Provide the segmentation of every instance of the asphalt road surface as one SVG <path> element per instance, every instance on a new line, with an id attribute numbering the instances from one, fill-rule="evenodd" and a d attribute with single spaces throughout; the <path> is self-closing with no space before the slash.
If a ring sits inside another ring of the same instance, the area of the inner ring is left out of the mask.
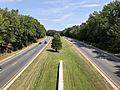
<path id="1" fill-rule="evenodd" d="M 13 79 L 13 76 L 17 74 L 31 61 L 34 56 L 35 58 L 35 56 L 45 45 L 45 43 L 43 42 L 47 41 L 47 42 L 51 39 L 49 37 L 45 38 L 45 40 L 40 44 L 38 44 L 34 46 L 29 49 L 26 50 L 22 52 L 17 55 L 16 55 L 13 57 L 0 63 L 0 67 L 1 65 L 2 69 L 0 69 L 0 88 L 2 88 L 7 82 L 8 84 L 9 79 L 10 81 L 12 77 Z"/>
<path id="2" fill-rule="evenodd" d="M 118 87 L 119 89 L 120 90 L 120 58 L 118 58 L 104 51 L 92 46 L 77 40 L 69 38 L 67 38 L 70 42 L 76 45 L 87 57 L 91 59 L 91 61 L 95 64 L 108 76 L 113 80 Z"/>

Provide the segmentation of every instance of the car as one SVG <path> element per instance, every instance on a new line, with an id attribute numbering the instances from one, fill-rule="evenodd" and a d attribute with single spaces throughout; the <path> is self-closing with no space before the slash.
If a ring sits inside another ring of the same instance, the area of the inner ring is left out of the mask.
<path id="1" fill-rule="evenodd" d="M 39 44 L 42 44 L 42 42 L 39 42 Z"/>
<path id="2" fill-rule="evenodd" d="M 2 69 L 1 65 L 0 67 L 0 71 Z"/>
<path id="3" fill-rule="evenodd" d="M 45 41 L 44 44 L 47 44 L 47 41 Z"/>
<path id="4" fill-rule="evenodd" d="M 70 42 L 73 42 L 71 39 Z"/>

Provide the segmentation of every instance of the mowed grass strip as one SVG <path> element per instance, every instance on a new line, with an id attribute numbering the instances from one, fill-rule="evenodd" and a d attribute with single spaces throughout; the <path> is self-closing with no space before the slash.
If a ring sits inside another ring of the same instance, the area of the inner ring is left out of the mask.
<path id="1" fill-rule="evenodd" d="M 24 72 L 10 87 L 8 90 L 56 90 L 57 76 L 58 64 L 60 60 L 63 60 L 63 66 L 64 86 L 64 90 L 113 90 L 112 88 L 104 79 L 91 65 L 74 47 L 74 46 L 67 41 L 63 38 L 62 37 L 63 47 L 63 48 L 59 53 L 55 52 L 52 51 L 50 43 L 47 47 L 34 61 Z"/>

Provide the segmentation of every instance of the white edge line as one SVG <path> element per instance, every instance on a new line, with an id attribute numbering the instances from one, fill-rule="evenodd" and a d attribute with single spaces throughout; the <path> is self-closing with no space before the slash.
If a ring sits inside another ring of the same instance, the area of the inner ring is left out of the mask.
<path id="1" fill-rule="evenodd" d="M 40 51 L 36 56 L 32 58 L 31 62 L 30 62 L 25 66 L 27 67 L 24 67 L 19 73 L 18 72 L 16 76 L 12 76 L 14 77 L 12 78 L 8 81 L 9 82 L 5 84 L 1 89 L 2 90 L 7 90 L 14 81 L 24 72 L 27 68 L 35 59 L 46 47 L 50 42 L 51 41 L 51 37 L 49 41 L 47 44 L 46 44 L 44 48 L 43 47 L 41 51 L 40 49 Z"/>
<path id="2" fill-rule="evenodd" d="M 114 90 L 119 90 L 118 87 L 119 87 L 107 74 L 102 70 L 94 63 L 91 61 L 92 60 L 88 58 L 81 50 L 82 49 L 80 49 L 70 42 L 81 54 L 85 57 L 96 70 L 103 76 L 108 83 L 112 86 Z M 68 41 L 67 38 L 66 40 Z"/>

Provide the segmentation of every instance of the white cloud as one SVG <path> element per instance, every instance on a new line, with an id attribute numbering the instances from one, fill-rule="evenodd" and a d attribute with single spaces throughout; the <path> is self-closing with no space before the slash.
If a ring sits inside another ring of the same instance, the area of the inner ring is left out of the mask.
<path id="1" fill-rule="evenodd" d="M 38 19 L 41 21 L 49 21 L 58 22 L 67 20 L 69 17 L 75 14 L 74 11 L 78 9 L 79 7 L 79 9 L 82 8 L 91 7 L 95 7 L 99 6 L 99 4 L 91 2 L 87 0 L 83 0 L 85 1 L 74 2 L 70 2 L 66 4 L 63 4 L 62 2 L 62 7 L 59 3 L 58 6 L 54 5 L 56 6 L 52 5 L 48 8 L 49 7 L 44 7 L 41 9 L 42 8 L 28 9 L 20 9 L 24 12 L 29 12 L 30 15 L 32 12 L 33 16 L 37 17 L 39 16 L 44 18 Z M 48 3 L 57 3 L 61 1 L 59 0 L 52 0 L 50 1 L 42 2 L 47 4 Z M 74 24 L 69 25 L 71 26 Z"/>
<path id="2" fill-rule="evenodd" d="M 63 3 L 67 3 L 65 1 L 61 0 L 52 0 L 48 1 L 42 2 L 47 4 L 50 3 L 54 3 L 63 2 L 61 6 L 61 4 L 58 4 L 58 6 L 52 6 L 49 8 L 44 8 L 40 9 L 42 8 L 32 9 L 26 9 L 28 10 L 23 9 L 23 11 L 28 11 L 26 12 L 34 13 L 34 15 L 43 15 L 47 16 L 57 14 L 62 15 L 66 13 L 66 11 L 72 11 L 70 12 L 74 11 L 79 8 L 94 7 L 96 7 L 100 5 L 98 4 L 94 3 L 96 4 L 91 3 L 87 0 L 86 0 L 79 2 L 70 2 L 66 4 L 63 5 Z"/>
<path id="3" fill-rule="evenodd" d="M 65 12 L 67 11 L 65 10 L 71 9 L 69 10 L 73 9 L 72 10 L 77 8 L 81 6 L 83 4 L 87 3 L 87 1 L 82 1 L 77 3 L 76 1 L 76 3 L 70 2 L 69 2 L 66 4 L 65 0 L 63 3 L 59 4 L 58 3 L 58 7 L 53 7 L 46 9 L 44 9 L 42 13 L 46 13 L 50 12 L 52 14 L 59 14 Z M 53 2 L 55 1 L 47 1 L 48 4 L 48 2 L 51 3 L 55 3 L 62 2 L 58 0 L 58 1 Z M 63 4 L 64 2 L 64 6 Z M 60 6 L 61 5 L 63 6 Z"/>
<path id="4" fill-rule="evenodd" d="M 86 3 L 88 2 L 86 1 L 83 1 L 79 2 L 75 2 L 77 3 L 69 2 L 66 6 L 62 7 L 63 10 L 66 9 L 77 7 Z"/>
<path id="5" fill-rule="evenodd" d="M 17 0 L 0 0 L 0 2 L 12 2 Z"/>
<path id="6" fill-rule="evenodd" d="M 65 9 L 70 8 L 74 8 L 74 9 L 82 7 L 96 7 L 101 6 L 99 4 L 95 3 L 91 3 L 88 1 L 81 1 L 83 2 L 74 3 L 70 3 L 66 6 L 64 7 Z"/>
<path id="7" fill-rule="evenodd" d="M 65 15 L 61 16 L 63 17 L 57 18 L 37 18 L 37 20 L 42 21 L 52 21 L 56 22 L 63 21 L 73 15 L 71 14 L 67 14 Z"/>
<path id="8" fill-rule="evenodd" d="M 0 0 L 0 2 L 11 2 L 20 1 L 22 0 Z"/>
<path id="9" fill-rule="evenodd" d="M 57 21 L 55 22 L 59 21 L 62 21 L 70 17 L 71 16 L 73 15 L 70 14 L 66 14 L 68 15 L 63 15 L 62 17 L 54 19 L 51 20 L 53 21 Z"/>
<path id="10" fill-rule="evenodd" d="M 48 21 L 50 19 L 45 18 L 47 19 L 44 18 L 42 19 L 38 19 L 36 20 L 43 21 Z"/>
<path id="11" fill-rule="evenodd" d="M 90 7 L 96 7 L 101 6 L 99 4 L 95 3 L 90 3 L 90 2 L 86 0 L 87 1 L 75 2 L 71 2 L 67 3 L 67 6 L 66 4 L 61 7 L 58 7 L 50 8 L 44 11 L 50 12 L 49 11 L 52 13 L 56 13 L 54 14 L 66 12 L 66 10 L 73 10 L 83 7 L 81 8 L 85 7 L 83 8 Z M 58 1 L 57 0 L 57 2 L 58 2 Z"/>
<path id="12" fill-rule="evenodd" d="M 45 1 L 42 3 L 47 4 L 56 4 L 61 3 L 59 4 L 64 3 L 68 3 L 70 1 L 64 0 L 51 0 L 49 1 Z"/>
<path id="13" fill-rule="evenodd" d="M 101 5 L 98 4 L 86 4 L 81 7 L 97 7 Z"/>
<path id="14" fill-rule="evenodd" d="M 72 24 L 68 24 L 68 26 L 80 25 L 82 23 L 74 23 Z"/>

